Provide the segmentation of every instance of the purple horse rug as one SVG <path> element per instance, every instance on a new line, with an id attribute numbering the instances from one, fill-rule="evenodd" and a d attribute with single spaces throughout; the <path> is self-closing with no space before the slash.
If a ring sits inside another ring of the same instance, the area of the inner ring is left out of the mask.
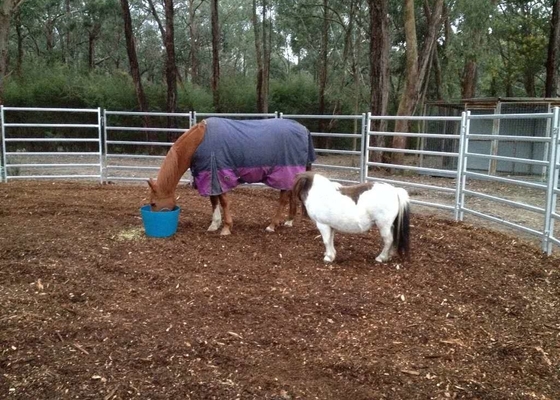
<path id="1" fill-rule="evenodd" d="M 206 129 L 203 141 L 194 153 L 191 165 L 191 172 L 194 179 L 194 186 L 202 196 L 217 195 L 227 192 L 242 183 L 263 183 L 278 190 L 291 190 L 296 175 L 304 171 L 315 159 L 315 153 L 310 132 L 302 125 L 290 119 L 234 120 L 219 118 L 207 118 Z"/>

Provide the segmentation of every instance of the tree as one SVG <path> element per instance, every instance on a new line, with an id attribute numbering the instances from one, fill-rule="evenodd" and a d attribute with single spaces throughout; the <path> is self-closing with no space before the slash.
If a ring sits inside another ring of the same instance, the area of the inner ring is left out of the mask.
<path id="1" fill-rule="evenodd" d="M 4 80 L 7 72 L 8 60 L 9 34 L 11 20 L 12 16 L 24 1 L 25 0 L 3 0 L 3 2 L 0 6 L 0 104 L 3 104 L 4 84 Z"/>
<path id="2" fill-rule="evenodd" d="M 148 103 L 143 89 L 137 56 L 135 42 L 132 27 L 132 22 L 128 0 L 120 0 L 123 15 L 125 36 L 126 40 L 126 45 L 130 68 L 131 75 L 133 80 L 136 94 L 139 106 L 142 112 L 149 112 Z M 149 126 L 148 116 L 144 117 L 144 126 Z"/>
<path id="3" fill-rule="evenodd" d="M 266 34 L 266 30 L 264 17 L 266 16 L 265 6 L 266 2 L 262 7 L 263 10 L 262 15 L 263 15 L 262 28 L 259 22 L 257 8 L 257 0 L 252 0 L 252 19 L 255 42 L 255 54 L 257 69 L 256 73 L 257 75 L 256 85 L 257 103 L 257 112 L 263 113 L 267 111 L 267 93 L 266 86 L 269 84 L 266 81 L 265 66 L 267 59 L 265 54 L 263 54 L 266 47 L 265 40 Z"/>
<path id="4" fill-rule="evenodd" d="M 173 0 L 164 0 L 165 8 L 165 18 L 166 22 L 165 37 L 166 61 L 165 65 L 166 69 L 167 97 L 166 108 L 168 113 L 172 113 L 176 111 L 177 101 L 177 70 L 175 58 L 174 29 L 174 11 Z M 173 126 L 175 125 L 172 118 L 168 118 L 169 126 Z"/>
<path id="5" fill-rule="evenodd" d="M 397 113 L 398 116 L 408 116 L 413 114 L 418 103 L 421 91 L 429 74 L 434 48 L 441 23 L 443 0 L 436 0 L 432 11 L 426 4 L 425 10 L 428 29 L 423 45 L 421 53 L 418 55 L 418 42 L 416 34 L 414 0 L 405 0 L 404 19 L 404 26 L 406 42 L 406 69 L 405 86 L 402 92 Z M 393 136 L 393 148 L 398 149 L 404 149 L 406 146 L 406 137 L 400 136 Z M 408 120 L 396 120 L 395 127 L 395 132 L 408 132 Z M 402 164 L 403 158 L 403 153 L 398 152 L 394 152 L 392 156 L 392 162 L 396 164 Z"/>
<path id="6" fill-rule="evenodd" d="M 213 102 L 216 112 L 220 112 L 221 109 L 219 87 L 220 75 L 220 62 L 219 58 L 220 42 L 220 32 L 218 12 L 218 0 L 211 0 L 211 16 L 212 38 L 212 67 L 211 88 L 213 96 Z"/>
<path id="7" fill-rule="evenodd" d="M 390 44 L 389 37 L 388 0 L 368 0 L 370 17 L 370 92 L 371 114 L 377 116 L 386 115 L 388 106 L 389 84 L 389 48 Z M 385 131 L 387 127 L 386 121 L 380 120 L 373 120 L 370 128 L 374 131 Z M 379 147 L 385 147 L 385 136 L 378 135 L 374 137 L 374 146 Z M 381 162 L 382 156 L 382 152 L 372 152 L 371 156 L 372 162 Z"/>
<path id="8" fill-rule="evenodd" d="M 560 0 L 553 0 L 553 4 L 550 27 L 550 31 L 548 47 L 548 53 L 546 65 L 545 97 L 554 97 L 560 95 L 557 93 L 558 83 L 558 49 L 560 45 Z"/>
<path id="9" fill-rule="evenodd" d="M 191 81 L 194 85 L 199 83 L 199 69 L 198 46 L 198 41 L 199 41 L 197 25 L 196 14 L 197 9 L 201 6 L 204 0 L 202 0 L 195 6 L 195 0 L 188 0 L 188 13 L 189 17 L 188 22 L 190 41 L 190 65 Z"/>

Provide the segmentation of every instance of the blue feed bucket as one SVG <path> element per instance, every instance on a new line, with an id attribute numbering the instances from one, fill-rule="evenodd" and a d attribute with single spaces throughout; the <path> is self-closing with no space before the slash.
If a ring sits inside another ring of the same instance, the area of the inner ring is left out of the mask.
<path id="1" fill-rule="evenodd" d="M 146 235 L 150 237 L 162 238 L 172 236 L 176 231 L 178 226 L 180 207 L 175 206 L 172 211 L 151 211 L 150 205 L 146 205 L 140 208 Z"/>

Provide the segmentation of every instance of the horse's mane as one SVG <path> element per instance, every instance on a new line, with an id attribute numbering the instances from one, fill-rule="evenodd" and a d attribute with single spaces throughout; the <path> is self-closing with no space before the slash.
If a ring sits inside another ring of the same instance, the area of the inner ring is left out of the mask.
<path id="1" fill-rule="evenodd" d="M 172 191 L 175 187 L 180 178 L 184 172 L 179 172 L 179 159 L 175 145 L 179 142 L 177 141 L 170 149 L 161 166 L 157 177 L 157 181 L 158 187 L 162 192 L 166 193 Z"/>
<path id="2" fill-rule="evenodd" d="M 204 135 L 206 125 L 204 121 L 187 131 L 178 138 L 174 143 L 167 154 L 160 168 L 157 178 L 158 189 L 163 193 L 169 193 L 173 191 L 183 175 L 190 166 L 192 157 L 196 149 L 200 143 Z M 202 132 L 198 131 L 202 128 Z"/>

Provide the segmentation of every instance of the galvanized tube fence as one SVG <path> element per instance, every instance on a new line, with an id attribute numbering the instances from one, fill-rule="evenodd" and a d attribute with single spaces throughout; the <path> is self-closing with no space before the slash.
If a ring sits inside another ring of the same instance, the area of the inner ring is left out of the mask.
<path id="1" fill-rule="evenodd" d="M 352 121 L 352 127 L 334 132 L 322 132 L 309 128 L 315 140 L 329 139 L 329 147 L 315 147 L 318 158 L 314 168 L 339 181 L 346 183 L 378 181 L 411 188 L 412 204 L 450 212 L 456 220 L 462 221 L 466 213 L 537 237 L 541 242 L 543 252 L 550 254 L 555 246 L 560 246 L 560 235 L 554 233 L 555 222 L 560 219 L 557 203 L 560 168 L 560 111 L 558 107 L 546 113 L 522 114 L 493 114 L 473 115 L 467 111 L 455 117 L 414 116 L 332 115 L 309 115 L 274 113 L 259 114 L 253 113 L 146 113 L 113 111 L 97 109 L 23 108 L 0 106 L 1 154 L 0 179 L 4 182 L 17 179 L 93 179 L 101 182 L 146 180 L 157 172 L 167 150 L 178 136 L 205 118 L 215 116 L 241 119 L 256 118 L 287 118 L 296 120 L 309 127 L 321 120 L 340 123 L 345 120 Z M 481 123 L 472 129 L 472 121 L 488 120 L 496 122 L 507 119 L 542 120 L 546 121 L 546 130 L 540 137 L 529 134 L 498 134 L 492 131 L 484 132 Z M 482 202 L 513 210 L 523 210 L 538 216 L 541 224 L 531 226 L 513 218 L 515 211 L 500 215 L 476 206 Z M 513 188 L 513 192 L 532 191 L 535 202 L 522 201 L 492 192 L 481 182 L 498 183 Z M 499 154 L 500 144 L 525 143 L 543 147 L 539 160 L 529 154 Z M 500 176 L 494 172 L 498 163 L 540 168 L 544 174 Z M 380 131 L 371 129 L 373 121 L 383 121 L 387 124 L 399 120 L 419 124 L 409 132 Z M 417 143 L 416 148 L 394 149 L 386 142 L 397 135 Z M 394 163 L 381 160 L 380 153 L 406 159 L 405 163 Z M 473 168 L 481 162 L 492 163 L 493 168 Z M 341 164 L 333 156 L 352 160 L 349 165 Z M 55 121 L 60 114 L 73 121 L 66 123 Z M 38 115 L 37 120 L 26 114 L 25 123 L 20 122 L 22 113 Z M 426 193 L 422 200 L 414 196 L 416 192 Z M 191 176 L 187 173 L 181 181 L 189 182 Z M 490 143 L 491 147 L 481 147 L 481 143 Z M 40 118 L 50 115 L 48 123 Z"/>

